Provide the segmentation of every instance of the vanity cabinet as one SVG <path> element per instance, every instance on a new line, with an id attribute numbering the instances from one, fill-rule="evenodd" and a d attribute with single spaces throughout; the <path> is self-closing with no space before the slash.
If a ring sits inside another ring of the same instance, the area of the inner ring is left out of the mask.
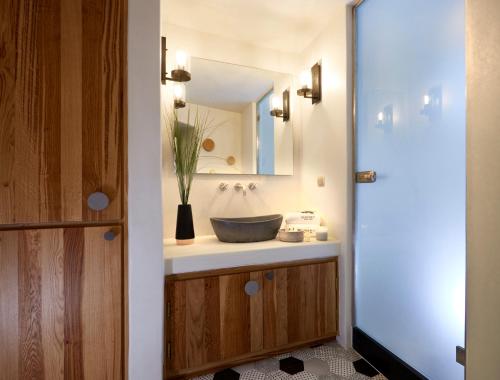
<path id="1" fill-rule="evenodd" d="M 0 232 L 0 379 L 10 380 L 33 379 L 104 379 L 117 380 L 123 378 L 123 322 L 122 235 L 120 226 L 107 227 L 34 229 Z"/>
<path id="2" fill-rule="evenodd" d="M 324 340 L 334 339 L 338 333 L 338 290 L 337 257 L 327 259 L 309 260 L 276 264 L 215 270 L 166 276 L 166 340 L 165 377 L 170 378 L 190 376 L 235 365 Z"/>

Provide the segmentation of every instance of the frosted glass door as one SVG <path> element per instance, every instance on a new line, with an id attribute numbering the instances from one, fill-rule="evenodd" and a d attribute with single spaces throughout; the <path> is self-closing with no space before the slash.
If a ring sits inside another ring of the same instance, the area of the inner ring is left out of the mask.
<path id="1" fill-rule="evenodd" d="M 375 183 L 356 183 L 355 248 L 355 325 L 428 378 L 434 380 L 463 380 L 463 367 L 455 362 L 455 346 L 464 344 L 465 292 L 465 35 L 464 0 L 365 0 L 356 10 L 356 171 L 375 170 L 378 176 Z"/>

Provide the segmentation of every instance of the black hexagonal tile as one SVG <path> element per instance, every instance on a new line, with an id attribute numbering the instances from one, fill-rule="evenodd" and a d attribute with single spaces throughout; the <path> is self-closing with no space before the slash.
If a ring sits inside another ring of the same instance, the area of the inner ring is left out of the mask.
<path id="1" fill-rule="evenodd" d="M 280 370 L 289 374 L 292 375 L 296 374 L 300 372 L 304 371 L 304 365 L 303 361 L 294 357 L 287 357 L 289 358 L 281 359 L 280 362 Z"/>
<path id="2" fill-rule="evenodd" d="M 371 366 L 368 362 L 363 359 L 359 359 L 359 360 L 353 362 L 354 367 L 357 372 L 369 377 L 373 377 L 379 374 L 379 372 Z"/>
<path id="3" fill-rule="evenodd" d="M 240 374 L 232 369 L 228 368 L 230 369 L 225 369 L 221 371 L 215 373 L 213 379 L 216 380 L 239 380 L 240 378 Z"/>

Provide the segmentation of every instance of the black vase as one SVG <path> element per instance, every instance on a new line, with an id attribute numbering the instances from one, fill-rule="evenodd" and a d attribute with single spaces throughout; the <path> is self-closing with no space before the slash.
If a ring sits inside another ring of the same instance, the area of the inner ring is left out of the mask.
<path id="1" fill-rule="evenodd" d="M 178 205 L 176 231 L 175 237 L 178 245 L 186 245 L 193 244 L 195 236 L 193 224 L 192 210 L 189 204 L 185 205 L 181 204 L 182 205 Z"/>

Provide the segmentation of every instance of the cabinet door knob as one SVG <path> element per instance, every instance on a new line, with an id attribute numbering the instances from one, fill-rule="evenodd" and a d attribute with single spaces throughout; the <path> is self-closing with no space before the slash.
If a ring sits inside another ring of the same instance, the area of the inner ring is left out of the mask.
<path id="1" fill-rule="evenodd" d="M 252 281 L 248 281 L 245 285 L 245 293 L 250 296 L 254 296 L 255 295 L 259 292 L 260 288 L 260 286 L 258 282 L 256 281 L 250 280 Z"/>
<path id="2" fill-rule="evenodd" d="M 106 241 L 110 241 L 114 240 L 117 234 L 112 230 L 110 230 L 104 233 L 104 238 Z"/>
<path id="3" fill-rule="evenodd" d="M 265 274 L 265 278 L 270 281 L 272 281 L 274 278 L 274 272 L 272 271 L 267 272 Z"/>
<path id="4" fill-rule="evenodd" d="M 87 204 L 90 209 L 96 211 L 100 211 L 105 209 L 109 206 L 110 200 L 108 196 L 105 193 L 101 192 L 95 192 L 91 194 L 90 194 L 87 200 Z"/>

